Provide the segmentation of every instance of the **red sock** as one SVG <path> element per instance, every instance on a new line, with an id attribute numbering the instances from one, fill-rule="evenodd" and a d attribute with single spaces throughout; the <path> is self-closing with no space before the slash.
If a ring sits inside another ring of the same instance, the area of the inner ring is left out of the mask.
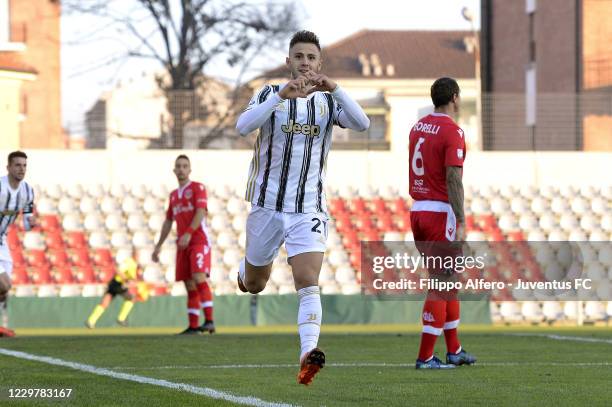
<path id="1" fill-rule="evenodd" d="M 198 290 L 202 308 L 205 316 L 205 321 L 213 321 L 213 300 L 212 302 L 213 296 L 209 284 L 205 281 L 196 285 Z"/>
<path id="2" fill-rule="evenodd" d="M 458 352 L 461 346 L 458 338 L 458 334 L 457 329 L 459 322 L 460 309 L 460 305 L 459 301 L 455 299 L 446 302 L 446 321 L 444 327 L 444 332 L 447 348 L 447 352 L 453 354 Z"/>
<path id="3" fill-rule="evenodd" d="M 200 308 L 199 303 L 200 303 L 198 291 L 196 290 L 187 290 L 187 302 L 189 325 L 190 328 L 199 328 L 199 320 Z"/>
<path id="4" fill-rule="evenodd" d="M 423 332 L 421 337 L 421 341 L 418 358 L 423 361 L 430 359 L 433 355 L 435 344 L 438 337 L 442 332 L 443 327 L 446 315 L 446 302 L 438 300 L 431 300 L 427 299 L 424 304 L 422 318 L 423 328 Z"/>

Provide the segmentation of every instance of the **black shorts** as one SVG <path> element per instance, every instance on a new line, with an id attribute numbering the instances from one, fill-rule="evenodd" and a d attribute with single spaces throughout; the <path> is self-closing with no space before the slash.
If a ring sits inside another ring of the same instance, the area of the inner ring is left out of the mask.
<path id="1" fill-rule="evenodd" d="M 117 295 L 123 295 L 128 292 L 128 288 L 114 279 L 113 279 L 109 282 L 106 293 L 110 294 L 113 298 Z"/>

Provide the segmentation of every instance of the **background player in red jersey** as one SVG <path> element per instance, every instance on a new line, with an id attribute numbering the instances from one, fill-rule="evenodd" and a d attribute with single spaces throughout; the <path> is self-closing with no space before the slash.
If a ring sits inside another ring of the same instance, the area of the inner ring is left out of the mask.
<path id="1" fill-rule="evenodd" d="M 179 188 L 171 192 L 166 216 L 159 239 L 152 254 L 153 261 L 158 262 L 161 247 L 171 230 L 173 221 L 177 222 L 177 232 L 176 281 L 184 281 L 188 296 L 187 302 L 189 325 L 181 334 L 196 334 L 207 331 L 212 334 L 215 330 L 213 319 L 213 310 L 212 293 L 207 280 L 210 273 L 211 251 L 211 245 L 209 236 L 205 223 L 205 217 L 207 213 L 207 193 L 203 184 L 191 181 L 189 177 L 191 170 L 189 157 L 180 154 L 175 161 L 174 171 L 179 184 Z M 205 322 L 199 327 L 200 308 L 204 310 Z"/>
<path id="2" fill-rule="evenodd" d="M 427 256 L 461 256 L 460 242 L 465 240 L 463 199 L 462 169 L 466 153 L 465 139 L 463 131 L 450 116 L 459 112 L 460 90 L 456 81 L 451 78 L 440 78 L 435 81 L 431 88 L 431 97 L 435 107 L 435 112 L 420 119 L 411 130 L 409 148 L 410 172 L 409 171 L 410 195 L 415 201 L 411 209 L 411 221 L 416 247 Z M 423 328 L 419 353 L 415 368 L 453 368 L 458 365 L 475 363 L 476 359 L 462 348 L 457 335 L 460 307 L 456 292 L 444 292 L 429 290 L 423 309 Z M 446 364 L 433 355 L 436 339 L 444 331 L 447 348 Z M 452 274 L 452 270 L 429 269 L 430 275 L 445 277 Z"/>

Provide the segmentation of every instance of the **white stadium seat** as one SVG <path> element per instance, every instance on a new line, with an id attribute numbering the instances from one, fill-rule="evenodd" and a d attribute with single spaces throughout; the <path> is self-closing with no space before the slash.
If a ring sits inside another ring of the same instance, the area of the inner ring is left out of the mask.
<path id="1" fill-rule="evenodd" d="M 155 197 L 151 196 L 147 196 L 146 198 L 145 196 L 142 206 L 142 208 L 146 214 L 156 214 L 164 212 L 162 213 L 166 214 L 161 201 Z"/>
<path id="2" fill-rule="evenodd" d="M 55 214 L 59 211 L 58 210 L 57 206 L 52 199 L 45 197 L 41 197 L 43 198 L 38 198 L 36 201 L 36 209 L 39 214 Z"/>
<path id="3" fill-rule="evenodd" d="M 540 307 L 539 303 L 532 301 L 526 301 L 522 303 L 521 312 L 525 320 L 529 322 L 536 322 L 538 323 L 544 321 L 544 316 Z"/>
<path id="4" fill-rule="evenodd" d="M 65 195 L 61 188 L 58 184 L 49 184 L 45 186 L 45 194 L 49 197 L 53 199 L 58 200 L 63 196 Z"/>
<path id="5" fill-rule="evenodd" d="M 353 269 L 350 267 L 340 267 L 336 270 L 335 277 L 336 280 L 341 286 L 345 284 L 353 283 L 356 281 L 355 277 L 355 273 Z"/>
<path id="6" fill-rule="evenodd" d="M 155 264 L 152 259 L 153 247 L 153 246 L 149 247 L 146 247 L 138 249 L 136 256 L 136 260 L 139 265 L 142 266 L 146 266 L 150 265 Z"/>
<path id="7" fill-rule="evenodd" d="M 139 200 L 136 198 L 128 195 L 122 199 L 121 204 L 122 211 L 127 214 L 142 214 L 142 206 Z"/>
<path id="8" fill-rule="evenodd" d="M 172 286 L 171 292 L 171 296 L 186 296 L 187 292 L 185 286 L 183 282 L 175 282 Z"/>
<path id="9" fill-rule="evenodd" d="M 590 203 L 592 212 L 596 214 L 601 215 L 605 213 L 610 209 L 610 205 L 605 198 L 599 197 L 597 197 L 592 199 Z"/>
<path id="10" fill-rule="evenodd" d="M 62 214 L 69 214 L 73 213 L 78 212 L 77 206 L 75 204 L 72 198 L 71 198 L 67 196 L 63 196 L 63 197 L 59 199 L 57 207 L 58 207 L 58 211 Z"/>
<path id="11" fill-rule="evenodd" d="M 81 184 L 69 184 L 65 189 L 66 194 L 72 198 L 76 200 L 80 200 L 85 194 L 85 192 Z"/>
<path id="12" fill-rule="evenodd" d="M 83 228 L 83 226 L 80 219 L 77 215 L 73 214 L 68 214 L 63 217 L 62 224 L 63 229 L 67 231 L 81 231 Z"/>
<path id="13" fill-rule="evenodd" d="M 512 301 L 506 301 L 501 303 L 499 309 L 500 315 L 505 322 L 517 322 L 522 320 L 522 316 L 521 311 L 517 303 Z"/>
<path id="14" fill-rule="evenodd" d="M 132 240 L 132 244 L 133 244 L 135 248 L 140 248 L 149 247 L 153 245 L 153 241 L 149 233 L 150 232 L 136 231 L 133 235 Z"/>
<path id="15" fill-rule="evenodd" d="M 77 297 L 82 295 L 80 286 L 73 284 L 67 284 L 60 286 L 59 296 L 62 297 Z"/>
<path id="16" fill-rule="evenodd" d="M 99 208 L 96 199 L 88 196 L 85 196 L 80 199 L 79 203 L 79 207 L 80 211 L 84 214 L 97 213 L 95 214 L 99 213 Z"/>
<path id="17" fill-rule="evenodd" d="M 572 320 L 576 320 L 578 316 L 578 310 L 580 305 L 580 301 L 567 301 L 566 303 L 565 301 L 563 308 L 563 312 L 566 318 L 567 319 Z"/>
<path id="18" fill-rule="evenodd" d="M 29 231 L 24 233 L 23 242 L 23 246 L 27 249 L 31 249 L 44 250 L 46 247 L 45 241 L 41 233 L 34 231 Z"/>
<path id="19" fill-rule="evenodd" d="M 57 297 L 58 293 L 58 292 L 57 288 L 53 285 L 41 285 L 39 286 L 38 287 L 37 296 L 40 297 Z"/>
<path id="20" fill-rule="evenodd" d="M 116 213 L 120 212 L 120 208 L 117 200 L 114 198 L 110 196 L 106 196 L 101 200 L 100 205 L 100 209 L 101 209 L 103 213 L 108 214 Z"/>
<path id="21" fill-rule="evenodd" d="M 131 244 L 131 240 L 128 234 L 122 231 L 116 231 L 112 233 L 110 242 L 112 247 L 116 248 L 130 246 Z"/>
<path id="22" fill-rule="evenodd" d="M 145 199 L 149 194 L 149 192 L 148 188 L 144 185 L 143 184 L 139 184 L 132 187 L 130 193 L 131 191 L 131 195 L 141 200 Z"/>
<path id="23" fill-rule="evenodd" d="M 85 230 L 90 231 L 100 231 L 104 229 L 104 222 L 98 213 L 93 212 L 87 214 L 84 219 L 83 223 Z"/>
<path id="24" fill-rule="evenodd" d="M 118 231 L 124 231 L 126 226 L 125 222 L 122 216 L 118 213 L 112 213 L 107 215 L 105 220 L 105 224 L 106 228 L 109 232 Z"/>
<path id="25" fill-rule="evenodd" d="M 584 314 L 585 320 L 592 321 L 598 321 L 606 319 L 606 311 L 605 307 L 603 303 L 599 301 L 586 301 L 584 307 Z"/>
<path id="26" fill-rule="evenodd" d="M 93 248 L 108 248 L 110 247 L 110 243 L 105 233 L 103 232 L 92 232 L 89 237 L 89 245 Z"/>
<path id="27" fill-rule="evenodd" d="M 127 221 L 127 226 L 130 231 L 136 231 L 143 230 L 148 228 L 148 226 L 142 214 L 140 213 L 132 213 L 128 216 Z"/>
<path id="28" fill-rule="evenodd" d="M 149 264 L 144 268 L 142 276 L 143 281 L 150 283 L 158 283 L 164 281 L 164 276 L 161 269 L 159 265 L 155 264 Z"/>
<path id="29" fill-rule="evenodd" d="M 82 293 L 81 295 L 84 297 L 100 297 L 104 292 L 106 288 L 104 285 L 100 284 L 87 284 L 83 286 Z"/>
<path id="30" fill-rule="evenodd" d="M 91 184 L 86 188 L 87 190 L 88 195 L 93 198 L 99 199 L 103 197 L 106 193 L 106 191 L 104 187 L 100 184 Z"/>
<path id="31" fill-rule="evenodd" d="M 16 286 L 15 287 L 15 296 L 18 297 L 31 297 L 35 296 L 35 293 L 34 286 L 30 285 L 18 285 Z"/>
<path id="32" fill-rule="evenodd" d="M 563 311 L 561 305 L 558 301 L 545 301 L 542 305 L 542 313 L 544 317 L 547 321 L 555 321 L 559 320 L 563 318 Z"/>
<path id="33" fill-rule="evenodd" d="M 109 193 L 111 197 L 116 198 L 122 200 L 120 199 L 126 198 L 125 197 L 127 193 L 128 192 L 123 184 L 113 184 L 109 189 Z"/>

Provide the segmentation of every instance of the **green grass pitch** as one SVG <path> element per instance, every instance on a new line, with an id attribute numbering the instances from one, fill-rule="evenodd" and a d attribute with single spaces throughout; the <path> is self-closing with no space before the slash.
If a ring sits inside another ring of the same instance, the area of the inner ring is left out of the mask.
<path id="1" fill-rule="evenodd" d="M 609 405 L 612 398 L 612 328 L 525 328 L 465 327 L 460 335 L 463 346 L 478 357 L 478 364 L 447 371 L 415 371 L 414 365 L 419 339 L 418 327 L 392 326 L 330 327 L 325 328 L 319 344 L 327 353 L 327 365 L 308 388 L 296 384 L 298 343 L 295 327 L 235 329 L 221 329 L 219 334 L 193 337 L 174 336 L 170 330 L 113 329 L 93 331 L 20 331 L 18 337 L 0 340 L 0 348 L 90 365 L 124 373 L 211 389 L 237 396 L 253 397 L 263 401 L 305 406 L 346 406 L 365 405 L 380 406 L 525 405 L 544 406 Z M 0 405 L 151 406 L 218 406 L 235 404 L 199 394 L 113 378 L 0 354 Z M 73 388 L 72 398 L 64 400 L 8 399 L 9 388 Z M 435 350 L 441 359 L 445 354 L 444 341 L 441 337 Z"/>

